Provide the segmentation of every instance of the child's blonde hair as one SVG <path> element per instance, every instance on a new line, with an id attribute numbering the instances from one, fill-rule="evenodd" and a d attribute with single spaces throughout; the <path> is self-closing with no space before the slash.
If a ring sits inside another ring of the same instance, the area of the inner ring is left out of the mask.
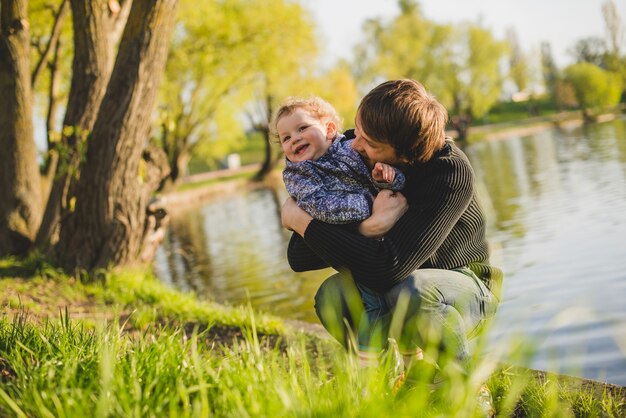
<path id="1" fill-rule="evenodd" d="M 342 132 L 342 126 L 341 119 L 333 106 L 321 98 L 316 96 L 306 97 L 297 97 L 293 96 L 287 98 L 280 106 L 276 112 L 270 125 L 270 132 L 272 137 L 277 140 L 278 139 L 277 124 L 282 117 L 289 115 L 298 109 L 304 109 L 316 118 L 323 122 L 330 121 L 334 122 L 337 128 L 337 132 Z"/>

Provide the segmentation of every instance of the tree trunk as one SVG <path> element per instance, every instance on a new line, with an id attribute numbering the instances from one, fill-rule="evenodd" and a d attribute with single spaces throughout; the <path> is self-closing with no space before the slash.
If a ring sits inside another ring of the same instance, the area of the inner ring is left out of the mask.
<path id="1" fill-rule="evenodd" d="M 270 136 L 269 129 L 264 127 L 262 128 L 262 132 L 265 144 L 264 153 L 264 159 L 262 163 L 261 167 L 254 177 L 254 181 L 261 181 L 273 170 L 277 163 L 277 160 L 273 156 L 273 149 Z"/>
<path id="2" fill-rule="evenodd" d="M 458 143 L 465 143 L 467 140 L 471 122 L 471 117 L 467 115 L 463 114 L 453 116 L 450 120 L 450 124 L 453 129 L 456 130 L 458 135 L 456 139 Z"/>
<path id="3" fill-rule="evenodd" d="M 107 0 L 71 0 L 74 35 L 74 56 L 72 70 L 72 79 L 66 112 L 63 124 L 62 148 L 65 152 L 58 157 L 62 160 L 56 173 L 47 202 L 42 223 L 38 233 L 36 242 L 38 247 L 45 247 L 50 243 L 55 244 L 61 217 L 66 215 L 68 211 L 69 194 L 76 177 L 81 158 L 81 149 L 95 122 L 102 99 L 105 93 L 110 74 L 112 51 L 108 41 L 111 24 L 107 7 Z"/>
<path id="4" fill-rule="evenodd" d="M 585 124 L 589 124 L 595 122 L 596 120 L 597 119 L 589 109 L 585 107 L 583 107 L 581 111 L 582 112 L 583 122 Z"/>
<path id="5" fill-rule="evenodd" d="M 60 40 L 61 28 L 68 11 L 67 0 L 63 0 L 55 16 L 53 25 L 49 39 L 45 49 L 42 54 L 33 71 L 31 78 L 33 89 L 36 84 L 39 76 L 41 72 L 49 60 L 50 54 L 57 48 L 57 44 Z"/>
<path id="6" fill-rule="evenodd" d="M 467 143 L 467 141 L 469 130 L 472 120 L 471 112 L 464 111 L 462 105 L 462 100 L 458 92 L 456 93 L 453 100 L 452 114 L 455 115 L 450 118 L 450 126 L 457 132 L 457 136 L 456 141 L 461 144 Z"/>
<path id="7" fill-rule="evenodd" d="M 28 0 L 2 0 L 0 10 L 0 91 L 2 95 L 0 111 L 0 153 L 2 160 L 0 167 L 0 250 L 0 256 L 11 254 L 21 254 L 28 250 L 41 221 L 41 200 L 40 179 L 33 131 L 30 65 L 30 39 L 27 15 Z"/>
<path id="8" fill-rule="evenodd" d="M 61 234 L 57 250 L 60 264 L 68 270 L 105 268 L 111 265 L 130 264 L 137 260 L 142 250 L 146 219 L 146 205 L 153 183 L 144 184 L 146 168 L 142 163 L 142 153 L 149 133 L 151 113 L 155 104 L 158 82 L 165 64 L 170 35 L 173 25 L 177 0 L 134 0 L 122 38 L 115 66 L 90 139 L 86 157 L 77 186 L 75 212 L 61 221 Z"/>
<path id="9" fill-rule="evenodd" d="M 170 177 L 173 184 L 178 184 L 180 178 L 186 174 L 187 166 L 190 160 L 191 155 L 187 148 L 189 148 L 185 145 L 181 145 L 181 147 L 175 156 L 171 169 Z"/>
<path id="10" fill-rule="evenodd" d="M 265 104 L 267 115 L 266 121 L 261 125 L 256 128 L 262 133 L 265 144 L 264 153 L 264 158 L 261 167 L 254 177 L 254 180 L 261 181 L 273 170 L 277 163 L 277 160 L 273 158 L 272 145 L 271 140 L 270 129 L 269 127 L 272 119 L 273 105 L 273 99 L 271 95 L 267 95 L 265 98 Z"/>

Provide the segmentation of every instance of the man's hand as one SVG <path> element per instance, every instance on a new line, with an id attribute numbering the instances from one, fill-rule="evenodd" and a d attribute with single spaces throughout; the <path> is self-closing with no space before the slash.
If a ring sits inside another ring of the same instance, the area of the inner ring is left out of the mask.
<path id="1" fill-rule="evenodd" d="M 384 163 L 377 162 L 374 167 L 372 171 L 372 176 L 375 181 L 380 182 L 392 183 L 394 181 L 396 173 L 394 167 Z"/>
<path id="2" fill-rule="evenodd" d="M 372 215 L 361 223 L 359 227 L 359 232 L 366 237 L 375 238 L 379 238 L 383 236 L 389 231 L 408 209 L 408 204 L 405 197 L 401 193 L 388 190 L 381 190 L 378 194 L 374 201 L 372 211 Z"/>
<path id="3" fill-rule="evenodd" d="M 303 237 L 307 227 L 313 218 L 305 211 L 299 207 L 294 199 L 290 197 L 284 203 L 281 210 L 281 220 L 282 224 L 286 229 L 294 231 Z"/>

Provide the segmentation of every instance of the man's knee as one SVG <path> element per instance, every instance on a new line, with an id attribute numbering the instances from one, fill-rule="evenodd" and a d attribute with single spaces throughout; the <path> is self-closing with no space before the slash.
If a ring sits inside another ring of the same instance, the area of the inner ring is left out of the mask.
<path id="1" fill-rule="evenodd" d="M 314 298 L 316 311 L 319 317 L 319 311 L 322 306 L 331 302 L 332 299 L 336 299 L 340 291 L 341 285 L 341 276 L 338 274 L 334 274 L 336 275 L 331 276 L 324 281 L 317 291 Z"/>
<path id="2" fill-rule="evenodd" d="M 335 274 L 324 281 L 316 293 L 315 298 L 315 310 L 322 323 L 327 315 L 336 316 L 341 315 L 345 317 L 350 317 L 356 301 L 360 303 L 360 299 L 356 300 L 358 297 L 358 291 L 353 281 L 350 277 L 346 277 L 339 274 Z"/>
<path id="3" fill-rule="evenodd" d="M 390 306 L 394 306 L 403 299 L 408 299 L 409 306 L 415 309 L 424 304 L 432 303 L 436 303 L 438 299 L 436 288 L 433 284 L 432 280 L 428 275 L 429 270 L 417 270 L 392 288 L 385 294 L 386 301 Z"/>

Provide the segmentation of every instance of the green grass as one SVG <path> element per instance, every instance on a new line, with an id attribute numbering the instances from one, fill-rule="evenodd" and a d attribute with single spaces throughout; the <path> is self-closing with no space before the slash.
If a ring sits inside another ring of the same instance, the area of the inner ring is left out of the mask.
<path id="1" fill-rule="evenodd" d="M 607 393 L 597 397 L 590 391 L 565 389 L 556 378 L 539 379 L 524 373 L 507 370 L 491 371 L 491 364 L 469 377 L 451 373 L 443 385 L 436 388 L 429 384 L 430 374 L 420 374 L 394 394 L 387 384 L 387 370 L 384 366 L 365 369 L 358 367 L 352 357 L 340 350 L 325 351 L 322 345 L 311 351 L 311 345 L 302 339 L 293 341 L 287 346 L 269 343 L 251 329 L 242 340 L 228 346 L 219 346 L 207 339 L 205 333 L 188 333 L 177 327 L 150 327 L 140 334 L 129 335 L 113 323 L 91 329 L 62 315 L 58 320 L 35 325 L 19 313 L 13 318 L 1 317 L 0 322 L 0 365 L 4 382 L 0 389 L 0 416 L 65 417 L 87 416 L 102 417 L 186 416 L 289 417 L 403 417 L 413 416 L 468 417 L 477 416 L 474 407 L 475 394 L 485 371 L 492 375 L 489 384 L 496 400 L 499 416 L 622 416 L 626 411 L 623 400 Z"/>
<path id="2" fill-rule="evenodd" d="M 5 306 L 26 308 L 36 317 L 48 317 L 58 314 L 58 309 L 69 305 L 72 310 L 85 310 L 92 323 L 103 316 L 122 315 L 134 329 L 142 329 L 153 322 L 181 324 L 197 323 L 204 327 L 218 325 L 224 327 L 249 328 L 251 319 L 249 308 L 245 306 L 229 307 L 208 301 L 201 301 L 192 293 L 185 293 L 170 288 L 158 280 L 149 269 L 133 269 L 102 271 L 89 277 L 76 278 L 67 275 L 50 264 L 42 256 L 34 255 L 24 260 L 9 258 L 0 260 L 0 277 L 5 277 L 0 282 L 0 303 Z M 256 326 L 259 331 L 265 334 L 278 334 L 285 331 L 281 319 L 268 315 L 257 315 Z"/>
<path id="3" fill-rule="evenodd" d="M 553 115 L 559 113 L 560 109 L 551 101 L 545 98 L 535 99 L 523 102 L 500 102 L 490 109 L 487 115 L 482 118 L 476 119 L 473 124 L 475 126 L 515 122 L 519 122 L 529 118 L 533 118 Z"/>
<path id="4" fill-rule="evenodd" d="M 478 346 L 472 374 L 463 375 L 454 366 L 442 370 L 443 383 L 437 386 L 431 384 L 435 369 L 423 361 L 410 370 L 407 383 L 396 393 L 388 386 L 390 367 L 385 365 L 363 369 L 338 344 L 291 332 L 275 317 L 257 315 L 249 307 L 231 308 L 198 301 L 192 294 L 184 294 L 165 287 L 148 274 L 138 271 L 102 272 L 94 276 L 78 278 L 68 277 L 37 256 L 26 260 L 0 259 L 0 295 L 4 308 L 0 320 L 0 416 L 65 417 L 89 416 L 100 417 L 226 416 L 241 417 L 414 417 L 471 417 L 476 415 L 475 404 L 476 394 L 482 382 L 489 382 L 499 416 L 593 416 L 620 417 L 626 415 L 625 390 L 596 385 L 588 386 L 579 379 L 568 380 L 523 369 L 501 368 L 498 357 L 482 355 Z M 77 306 L 108 314 L 87 320 L 70 319 Z M 519 364 L 524 364 L 531 352 L 527 347 L 519 347 Z M 227 327 L 238 330 L 237 338 L 224 338 Z M 27 315 L 19 301 L 32 301 Z"/>

